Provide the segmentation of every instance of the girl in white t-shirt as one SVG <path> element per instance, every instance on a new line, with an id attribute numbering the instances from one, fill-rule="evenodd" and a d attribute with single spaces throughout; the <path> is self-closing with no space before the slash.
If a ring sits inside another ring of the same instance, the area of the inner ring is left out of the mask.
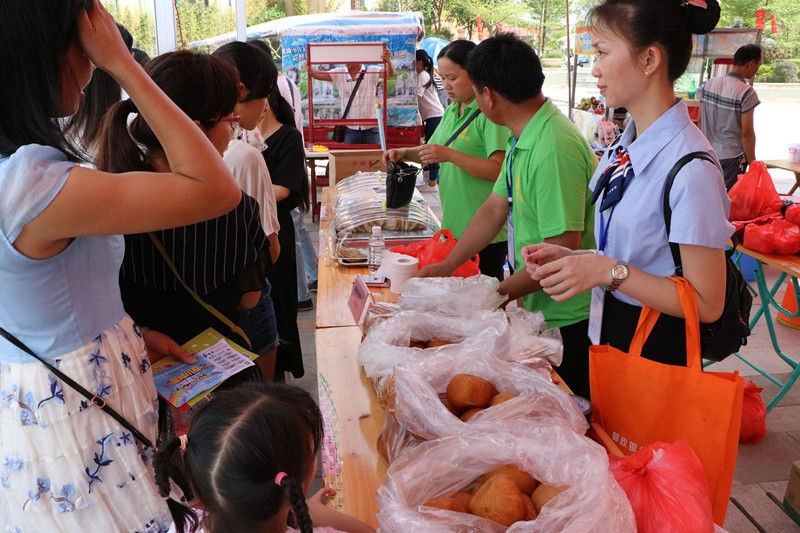
<path id="1" fill-rule="evenodd" d="M 172 438 L 162 445 L 154 460 L 157 483 L 163 497 L 170 496 L 170 477 L 180 484 L 189 499 L 196 498 L 203 509 L 202 515 L 172 499 L 167 500 L 178 533 L 202 531 L 213 533 L 226 531 L 270 533 L 303 532 L 329 533 L 338 532 L 360 533 L 375 532 L 372 527 L 323 504 L 323 499 L 336 493 L 325 487 L 306 501 L 305 494 L 317 471 L 317 457 L 323 434 L 322 416 L 318 406 L 308 393 L 294 386 L 264 382 L 250 382 L 219 394 L 197 412 L 186 435 Z"/>
<path id="2" fill-rule="evenodd" d="M 444 109 L 440 101 L 434 79 L 433 60 L 424 49 L 416 50 L 417 96 L 419 111 L 424 127 L 424 134 L 426 142 L 430 139 L 441 121 Z M 429 172 L 428 181 L 434 186 L 438 181 L 439 163 L 433 163 L 424 168 Z"/>

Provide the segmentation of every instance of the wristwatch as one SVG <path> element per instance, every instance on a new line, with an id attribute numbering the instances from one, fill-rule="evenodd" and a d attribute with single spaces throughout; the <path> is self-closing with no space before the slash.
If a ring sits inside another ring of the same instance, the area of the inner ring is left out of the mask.
<path id="1" fill-rule="evenodd" d="M 611 268 L 611 273 L 612 281 L 610 285 L 608 285 L 607 289 L 609 292 L 613 292 L 617 290 L 622 283 L 622 282 L 626 280 L 629 274 L 629 270 L 627 264 L 619 260 L 615 266 Z"/>

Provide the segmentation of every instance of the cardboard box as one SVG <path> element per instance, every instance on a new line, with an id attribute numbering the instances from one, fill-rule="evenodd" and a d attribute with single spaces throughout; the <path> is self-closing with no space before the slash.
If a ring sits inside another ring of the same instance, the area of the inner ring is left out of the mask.
<path id="1" fill-rule="evenodd" d="M 783 502 L 783 507 L 786 512 L 796 523 L 800 524 L 800 460 L 796 460 L 793 464 L 790 472 L 787 486 Z"/>
<path id="2" fill-rule="evenodd" d="M 331 150 L 329 156 L 329 180 L 331 186 L 340 181 L 360 171 L 370 172 L 386 170 L 381 160 L 383 152 L 379 149 L 360 150 Z"/>

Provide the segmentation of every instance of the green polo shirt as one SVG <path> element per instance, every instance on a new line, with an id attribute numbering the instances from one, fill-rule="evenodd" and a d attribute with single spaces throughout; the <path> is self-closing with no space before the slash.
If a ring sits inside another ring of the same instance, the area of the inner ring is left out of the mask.
<path id="1" fill-rule="evenodd" d="M 597 164 L 597 159 L 587 142 L 567 117 L 548 99 L 527 124 L 510 155 L 513 173 L 513 211 L 515 262 L 517 269 L 525 268 L 521 255 L 521 248 L 570 231 L 581 231 L 581 249 L 595 248 L 593 228 L 594 212 L 588 185 Z M 542 311 L 550 327 L 567 326 L 589 317 L 590 290 L 562 303 L 555 302 L 542 290 L 523 297 L 524 307 L 531 311 Z M 507 186 L 509 157 L 506 157 L 499 177 L 494 188 L 495 193 L 508 197 Z"/>
<path id="2" fill-rule="evenodd" d="M 442 227 L 450 229 L 456 238 L 460 239 L 475 213 L 492 192 L 494 183 L 476 178 L 453 163 L 446 162 L 440 164 L 439 185 L 440 198 L 443 212 Z M 481 113 L 452 142 L 449 147 L 474 157 L 487 158 L 496 151 L 502 151 L 506 149 L 509 130 L 490 121 Z M 444 144 L 452 135 L 479 107 L 474 99 L 460 115 L 460 103 L 453 103 L 445 110 L 441 122 L 427 143 L 432 144 Z M 491 242 L 507 241 L 507 231 L 505 226 Z"/>

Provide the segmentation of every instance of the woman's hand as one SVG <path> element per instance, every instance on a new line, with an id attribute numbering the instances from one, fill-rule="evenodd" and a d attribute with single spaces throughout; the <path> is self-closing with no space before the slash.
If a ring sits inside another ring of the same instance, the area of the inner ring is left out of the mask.
<path id="1" fill-rule="evenodd" d="M 184 363 L 193 364 L 198 362 L 191 353 L 185 350 L 174 340 L 170 336 L 154 330 L 144 329 L 142 334 L 147 350 L 148 359 L 153 363 L 163 358 L 171 355 L 176 357 Z"/>
<path id="2" fill-rule="evenodd" d="M 386 166 L 388 162 L 396 162 L 402 160 L 404 157 L 404 149 L 390 149 L 383 153 L 382 159 L 383 165 Z"/>
<path id="3" fill-rule="evenodd" d="M 437 144 L 427 144 L 421 146 L 418 152 L 421 163 L 425 165 L 436 163 L 451 162 L 451 156 L 453 149 Z"/>
<path id="4" fill-rule="evenodd" d="M 526 265 L 526 269 L 532 273 L 539 267 L 550 262 L 572 254 L 574 251 L 566 247 L 548 243 L 540 243 L 526 246 L 521 249 L 521 256 Z"/>
<path id="5" fill-rule="evenodd" d="M 113 18 L 99 0 L 93 0 L 91 8 L 79 14 L 76 20 L 78 31 L 78 39 L 82 48 L 94 65 L 107 71 L 126 59 L 135 62 L 123 41 L 119 30 Z"/>
<path id="6" fill-rule="evenodd" d="M 551 296 L 554 301 L 563 302 L 581 293 L 600 285 L 611 283 L 611 268 L 617 263 L 616 259 L 590 253 L 564 255 L 562 251 L 556 250 L 545 250 L 536 252 L 531 263 L 526 258 L 526 268 L 531 274 L 531 278 L 539 283 L 545 293 Z"/>

